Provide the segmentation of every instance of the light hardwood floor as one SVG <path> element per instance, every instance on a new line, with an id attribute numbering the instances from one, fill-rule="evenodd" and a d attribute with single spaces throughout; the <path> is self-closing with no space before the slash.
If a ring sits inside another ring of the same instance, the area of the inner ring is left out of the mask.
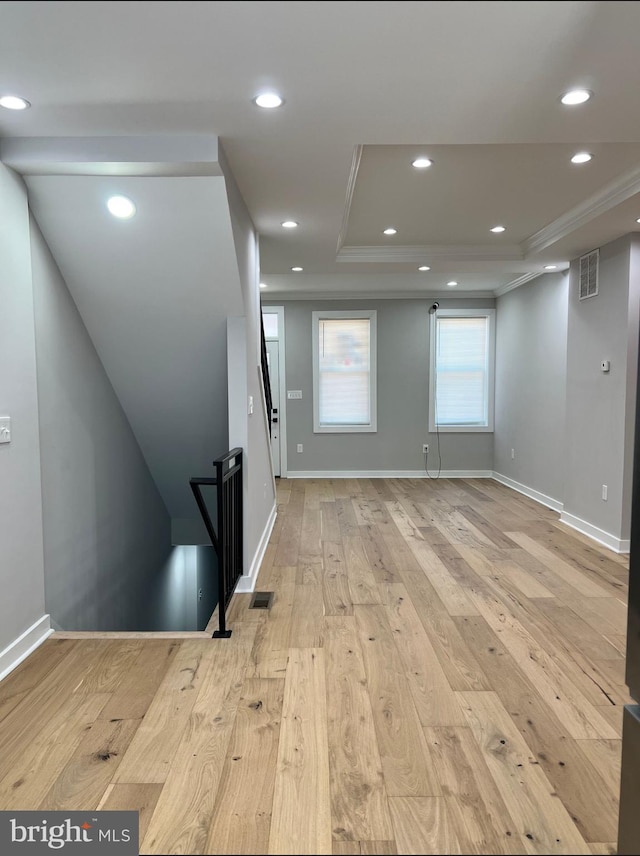
<path id="1" fill-rule="evenodd" d="M 139 809 L 142 854 L 388 854 L 615 853 L 622 706 L 629 701 L 624 683 L 627 562 L 560 524 L 555 513 L 490 480 L 287 480 L 278 484 L 279 514 L 256 587 L 276 593 L 271 610 L 248 609 L 250 595 L 235 595 L 230 610 L 231 639 L 50 639 L 0 685 L 0 809 Z"/>

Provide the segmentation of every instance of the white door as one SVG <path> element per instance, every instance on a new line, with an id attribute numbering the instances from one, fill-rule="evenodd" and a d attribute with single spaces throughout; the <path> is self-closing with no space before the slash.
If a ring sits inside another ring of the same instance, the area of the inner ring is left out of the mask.
<path id="1" fill-rule="evenodd" d="M 267 341 L 266 345 L 272 402 L 272 413 L 269 415 L 271 419 L 271 447 L 274 470 L 274 475 L 278 477 L 281 475 L 280 436 L 280 422 L 279 405 L 280 401 L 279 380 L 279 345 L 278 341 Z"/>

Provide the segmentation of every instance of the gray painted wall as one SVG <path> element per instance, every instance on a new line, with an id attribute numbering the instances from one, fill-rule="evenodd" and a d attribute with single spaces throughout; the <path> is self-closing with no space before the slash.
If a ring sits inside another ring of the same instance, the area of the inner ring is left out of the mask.
<path id="1" fill-rule="evenodd" d="M 640 333 L 640 235 L 635 233 L 630 236 L 629 288 L 627 354 L 627 381 L 626 396 L 624 465 L 622 511 L 622 530 L 624 539 L 630 536 L 631 518 L 634 454 L 635 448 L 635 426 L 637 387 L 638 355 Z"/>
<path id="2" fill-rule="evenodd" d="M 221 149 L 219 159 L 224 174 L 244 309 L 244 323 L 231 318 L 227 331 L 237 331 L 238 337 L 244 341 L 230 342 L 228 353 L 233 353 L 236 347 L 244 347 L 247 356 L 243 367 L 229 363 L 229 427 L 230 445 L 244 446 L 245 530 L 245 573 L 249 571 L 270 515 L 275 505 L 275 487 L 272 468 L 268 426 L 260 366 L 261 360 L 260 341 L 259 247 L 256 232 L 243 199 Z M 247 405 L 249 395 L 254 401 L 253 413 L 249 416 Z M 244 377 L 233 380 L 241 370 Z"/>
<path id="3" fill-rule="evenodd" d="M 630 237 L 625 236 L 600 248 L 599 295 L 580 302 L 578 291 L 579 261 L 571 263 L 568 328 L 567 384 L 564 511 L 581 519 L 618 538 L 629 538 L 628 531 L 623 531 L 623 500 L 625 472 L 625 432 L 627 383 L 635 381 L 636 366 L 628 366 Z M 611 371 L 606 374 L 601 371 L 600 362 L 606 359 L 611 361 Z M 608 501 L 602 501 L 602 484 L 608 485 Z"/>
<path id="4" fill-rule="evenodd" d="M 149 594 L 170 554 L 170 519 L 135 437 L 63 279 L 35 221 L 31 220 L 31 250 L 35 312 L 39 404 L 46 606 L 56 624 L 67 630 L 143 630 L 151 624 L 162 625 L 162 617 L 148 615 Z"/>
<path id="5" fill-rule="evenodd" d="M 430 471 L 437 470 L 437 436 L 428 432 L 429 330 L 428 310 L 433 298 L 426 297 L 422 300 L 404 300 L 273 301 L 285 307 L 286 351 L 286 389 L 302 389 L 303 399 L 287 401 L 287 442 L 288 472 L 334 470 L 421 470 L 424 465 L 422 443 L 429 443 L 431 451 L 429 458 Z M 378 429 L 376 433 L 352 434 L 313 434 L 312 348 L 312 311 L 366 309 L 377 310 L 377 373 Z M 493 435 L 489 433 L 447 433 L 440 436 L 442 470 L 493 470 Z M 494 299 L 446 300 L 438 297 L 441 307 L 490 307 L 496 305 Z M 303 443 L 303 453 L 296 453 L 297 443 Z"/>
<path id="6" fill-rule="evenodd" d="M 0 652 L 45 613 L 39 438 L 35 342 L 27 196 L 23 181 L 12 171 L 0 163 L 0 415 L 12 418 L 12 442 L 0 447 Z"/>
<path id="7" fill-rule="evenodd" d="M 178 519 L 199 519 L 188 481 L 191 476 L 211 474 L 211 461 L 228 449 L 226 342 L 226 317 L 242 313 L 242 301 L 224 179 L 219 177 L 127 177 L 39 175 L 27 178 L 33 212 L 61 271 L 134 432 L 170 515 Z M 134 199 L 138 212 L 130 221 L 117 221 L 109 215 L 103 202 L 115 188 Z"/>
<path id="8" fill-rule="evenodd" d="M 542 276 L 498 298 L 497 303 L 496 360 L 496 396 L 494 450 L 494 471 L 561 502 L 564 494 L 564 451 L 568 297 L 569 277 L 567 272 Z M 515 451 L 515 459 L 511 458 L 511 449 Z"/>

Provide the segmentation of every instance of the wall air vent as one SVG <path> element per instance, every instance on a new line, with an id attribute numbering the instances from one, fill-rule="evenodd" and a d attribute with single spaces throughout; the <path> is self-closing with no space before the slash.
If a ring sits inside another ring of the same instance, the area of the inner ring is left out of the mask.
<path id="1" fill-rule="evenodd" d="M 596 249 L 579 258 L 580 265 L 579 278 L 579 299 L 581 300 L 598 295 L 599 261 L 599 249 Z"/>

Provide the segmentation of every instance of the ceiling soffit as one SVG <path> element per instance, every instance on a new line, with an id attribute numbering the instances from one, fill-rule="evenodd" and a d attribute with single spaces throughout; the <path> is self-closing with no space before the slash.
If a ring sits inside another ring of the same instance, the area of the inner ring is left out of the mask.
<path id="1" fill-rule="evenodd" d="M 535 257 L 640 193 L 640 144 L 611 144 L 586 147 L 594 154 L 594 162 L 583 165 L 570 164 L 570 155 L 582 148 L 578 144 L 445 146 L 358 146 L 354 149 L 336 258 L 339 263 L 430 263 L 530 261 L 540 269 L 530 275 L 540 273 L 544 259 Z M 385 237 L 381 230 L 389 225 L 398 228 L 397 237 L 426 238 L 432 233 L 456 235 L 456 243 L 427 241 L 392 243 L 396 236 Z M 427 170 L 413 170 L 411 160 L 422 152 L 435 161 Z M 506 243 L 501 235 L 491 235 L 490 227 L 499 223 L 508 224 L 507 232 L 518 240 Z M 443 165 L 450 175 L 431 180 Z M 478 219 L 487 239 L 479 243 Z M 362 241 L 363 236 L 375 235 L 375 243 Z M 466 235 L 476 239 L 465 244 L 459 241 Z"/>

